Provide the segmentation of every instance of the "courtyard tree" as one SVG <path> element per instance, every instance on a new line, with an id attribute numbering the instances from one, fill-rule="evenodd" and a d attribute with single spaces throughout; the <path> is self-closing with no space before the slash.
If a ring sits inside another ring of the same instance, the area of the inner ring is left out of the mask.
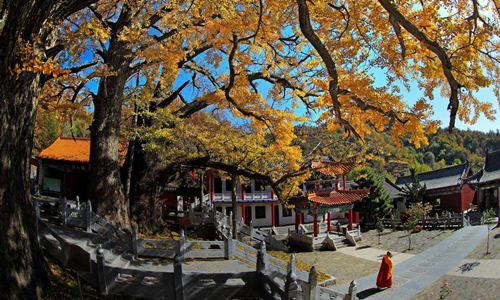
<path id="1" fill-rule="evenodd" d="M 410 168 L 410 173 L 411 183 L 406 183 L 404 188 L 403 186 L 402 191 L 406 196 L 406 204 L 409 206 L 423 202 L 427 188 L 426 189 L 426 184 L 421 185 L 419 176 L 415 168 Z"/>
<path id="2" fill-rule="evenodd" d="M 366 217 L 372 221 L 380 220 L 390 214 L 390 213 L 393 208 L 392 201 L 389 195 L 385 191 L 384 182 L 371 168 L 365 168 L 360 171 L 360 175 L 355 181 L 361 189 L 370 188 L 370 194 L 366 197 L 356 202 L 354 208 L 355 210 L 363 213 Z"/>
<path id="3" fill-rule="evenodd" d="M 375 226 L 376 226 L 376 229 L 378 233 L 378 244 L 380 244 L 380 240 L 381 234 L 385 229 L 385 228 L 384 224 L 382 220 L 378 220 Z"/>
<path id="4" fill-rule="evenodd" d="M 403 229 L 407 235 L 408 241 L 408 250 L 412 250 L 411 246 L 412 244 L 412 235 L 415 231 L 416 226 L 419 221 L 429 214 L 433 207 L 428 203 L 422 204 L 424 203 L 420 202 L 411 205 L 407 210 L 408 217 L 406 221 L 402 225 Z"/>
<path id="5" fill-rule="evenodd" d="M 491 226 L 495 224 L 495 220 L 496 214 L 494 210 L 490 208 L 484 215 L 483 217 L 484 219 L 484 223 L 488 224 L 487 225 L 488 234 L 487 239 L 487 249 L 486 253 L 487 255 L 491 253 L 489 252 L 490 238 L 490 234 Z"/>
<path id="6" fill-rule="evenodd" d="M 17 1 L 5 0 L 0 2 L 0 76 L 1 80 L 0 85 L 0 171 L 0 213 L 2 217 L 0 223 L 0 263 L 3 269 L 0 279 L 0 288 L 1 296 L 10 299 L 35 299 L 47 286 L 46 265 L 40 248 L 36 243 L 34 227 L 34 215 L 30 201 L 28 175 L 33 142 L 34 125 L 39 97 L 46 82 L 52 78 L 75 70 L 63 70 L 53 60 L 62 48 L 57 42 L 57 36 L 61 21 L 98 0 L 56 0 L 52 1 L 38 0 Z"/>

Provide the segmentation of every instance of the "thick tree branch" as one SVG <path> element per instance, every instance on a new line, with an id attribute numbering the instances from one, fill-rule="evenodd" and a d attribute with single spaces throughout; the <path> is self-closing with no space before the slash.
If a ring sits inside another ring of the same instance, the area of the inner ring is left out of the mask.
<path id="1" fill-rule="evenodd" d="M 362 140 L 361 136 L 357 132 L 353 126 L 348 121 L 343 118 L 341 108 L 341 104 L 338 98 L 339 87 L 337 67 L 333 59 L 328 50 L 319 37 L 317 36 L 312 27 L 308 8 L 306 0 L 297 0 L 299 15 L 299 23 L 302 32 L 306 38 L 313 46 L 320 56 L 325 65 L 330 78 L 329 85 L 329 91 L 335 116 L 340 125 L 344 127 L 349 133 L 353 133 L 358 139 Z"/>
<path id="2" fill-rule="evenodd" d="M 397 22 L 424 45 L 427 49 L 433 52 L 440 60 L 444 74 L 449 84 L 451 92 L 448 107 L 450 114 L 449 132 L 455 127 L 455 121 L 459 106 L 459 101 L 458 97 L 462 86 L 456 79 L 452 71 L 453 67 L 450 58 L 443 47 L 436 42 L 431 40 L 424 32 L 419 29 L 404 16 L 398 10 L 391 0 L 377 0 L 381 5 L 393 18 Z"/>

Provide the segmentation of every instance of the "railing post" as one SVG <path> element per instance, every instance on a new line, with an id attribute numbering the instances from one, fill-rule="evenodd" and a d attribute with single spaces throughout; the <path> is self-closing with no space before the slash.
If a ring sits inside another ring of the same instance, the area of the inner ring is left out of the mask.
<path id="1" fill-rule="evenodd" d="M 134 258 L 136 258 L 138 257 L 138 253 L 137 236 L 137 227 L 136 225 L 132 225 L 131 227 L 132 233 L 131 239 L 132 247 L 132 252 L 134 256 Z"/>
<path id="2" fill-rule="evenodd" d="M 101 247 L 101 245 L 98 245 L 96 252 L 97 269 L 98 283 L 99 289 L 101 293 L 106 294 L 108 293 L 107 288 L 106 278 L 105 267 L 105 256 L 103 251 Z"/>
<path id="3" fill-rule="evenodd" d="M 67 204 L 66 199 L 65 197 L 61 197 L 59 201 L 60 219 L 61 225 L 64 227 L 66 227 L 66 214 Z"/>
<path id="4" fill-rule="evenodd" d="M 225 250 L 225 259 L 232 260 L 234 257 L 234 243 L 233 241 L 231 229 L 229 229 L 229 233 L 227 237 L 228 238 L 224 240 Z"/>
<path id="5" fill-rule="evenodd" d="M 250 221 L 249 226 L 249 234 L 252 239 L 253 237 L 253 232 L 254 230 L 253 225 L 253 221 Z"/>
<path id="6" fill-rule="evenodd" d="M 284 299 L 290 300 L 299 298 L 298 297 L 298 286 L 297 281 L 296 283 L 297 278 L 296 274 L 292 271 L 290 271 L 287 276 L 285 284 L 285 295 Z"/>
<path id="7" fill-rule="evenodd" d="M 183 258 L 179 255 L 174 256 L 174 280 L 176 300 L 184 300 L 183 286 L 183 282 L 182 275 L 183 277 L 182 266 Z"/>
<path id="8" fill-rule="evenodd" d="M 309 273 L 309 300 L 316 300 L 317 298 L 317 271 L 315 267 L 316 266 L 312 266 Z"/>
<path id="9" fill-rule="evenodd" d="M 36 223 L 35 221 L 36 229 L 36 235 L 38 244 L 40 244 L 40 229 L 39 224 L 40 214 L 40 210 L 38 201 L 34 201 L 35 209 Z"/>
<path id="10" fill-rule="evenodd" d="M 262 283 L 261 277 L 266 269 L 265 262 L 265 255 L 261 250 L 257 252 L 257 256 L 256 267 L 257 276 L 255 284 L 256 291 L 257 293 L 258 299 L 261 299 L 262 290 L 262 286 L 261 281 Z"/>
<path id="11" fill-rule="evenodd" d="M 76 205 L 76 209 L 79 210 L 80 210 L 80 205 L 79 196 L 77 195 L 75 199 Z"/>
<path id="12" fill-rule="evenodd" d="M 85 215 L 86 221 L 86 229 L 89 233 L 93 230 L 91 229 L 92 225 L 92 207 L 91 202 L 89 199 L 86 204 L 86 211 Z"/>
<path id="13" fill-rule="evenodd" d="M 291 272 L 294 272 L 295 270 L 295 256 L 293 253 L 290 259 L 290 261 L 287 267 L 287 274 Z"/>
<path id="14" fill-rule="evenodd" d="M 257 271 L 258 274 L 263 272 L 266 270 L 265 261 L 265 253 L 261 251 L 258 251 L 257 256 L 257 261 L 256 265 Z"/>
<path id="15" fill-rule="evenodd" d="M 269 266 L 269 258 L 266 251 L 266 243 L 263 241 L 262 240 L 260 247 L 260 252 L 262 252 L 263 257 L 263 261 L 265 269 L 267 269 Z"/>
<path id="16" fill-rule="evenodd" d="M 179 250 L 178 254 L 181 258 L 181 260 L 184 260 L 185 256 L 185 234 L 183 229 L 181 229 L 180 233 L 179 246 Z"/>
<path id="17" fill-rule="evenodd" d="M 355 300 L 358 298 L 356 297 L 357 291 L 357 283 L 353 280 L 350 284 L 348 293 L 346 298 L 344 299 L 349 300 Z"/>

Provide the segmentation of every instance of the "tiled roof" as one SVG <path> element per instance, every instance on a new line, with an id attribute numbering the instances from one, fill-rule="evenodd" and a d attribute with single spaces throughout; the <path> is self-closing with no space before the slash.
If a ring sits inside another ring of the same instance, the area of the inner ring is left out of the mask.
<path id="1" fill-rule="evenodd" d="M 356 162 L 352 161 L 348 162 L 317 162 L 313 161 L 310 166 L 314 169 L 318 169 L 316 171 L 324 175 L 329 176 L 335 176 L 344 175 L 348 173 L 350 171 L 356 166 Z"/>
<path id="2" fill-rule="evenodd" d="M 47 148 L 41 151 L 36 157 L 41 159 L 45 159 L 68 162 L 83 163 L 89 163 L 90 151 L 90 138 L 85 138 L 59 137 L 54 143 Z M 119 162 L 121 166 L 124 162 L 128 147 L 128 141 L 119 141 Z"/>
<path id="3" fill-rule="evenodd" d="M 390 199 L 395 199 L 403 197 L 404 195 L 402 191 L 398 186 L 393 183 L 387 178 L 385 178 L 384 181 L 384 186 L 385 192 L 392 198 Z"/>
<path id="4" fill-rule="evenodd" d="M 456 186 L 460 185 L 462 179 L 466 178 L 468 174 L 470 168 L 468 163 L 462 164 L 437 170 L 422 173 L 418 174 L 420 179 L 420 183 L 423 185 L 425 184 L 428 190 L 438 189 L 447 187 Z M 411 184 L 411 176 L 403 176 L 405 177 L 399 177 L 394 184 L 400 188 L 404 188 L 406 183 Z"/>
<path id="5" fill-rule="evenodd" d="M 484 183 L 491 182 L 496 180 L 500 180 L 500 149 L 489 153 L 487 153 L 484 164 L 483 169 L 471 176 L 465 179 L 464 182 L 469 183 Z"/>
<path id="6" fill-rule="evenodd" d="M 314 193 L 309 193 L 306 198 L 308 201 L 303 201 L 295 203 L 297 207 L 301 207 L 309 201 L 323 205 L 328 206 L 344 205 L 348 205 L 365 197 L 369 194 L 369 189 L 365 189 L 361 190 L 339 190 L 325 191 L 321 191 Z"/>

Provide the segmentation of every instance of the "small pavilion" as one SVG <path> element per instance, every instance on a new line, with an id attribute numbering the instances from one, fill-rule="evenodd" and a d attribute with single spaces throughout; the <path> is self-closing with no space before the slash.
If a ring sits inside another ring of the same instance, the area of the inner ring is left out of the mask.
<path id="1" fill-rule="evenodd" d="M 361 190 L 342 190 L 320 191 L 308 193 L 301 197 L 296 197 L 290 200 L 291 203 L 295 205 L 295 210 L 296 214 L 295 221 L 295 231 L 298 232 L 299 225 L 302 224 L 302 214 L 312 215 L 314 220 L 313 223 L 314 232 L 313 230 L 314 237 L 317 237 L 319 232 L 318 227 L 318 214 L 327 216 L 327 231 L 330 232 L 332 230 L 331 225 L 331 213 L 333 212 L 344 211 L 349 213 L 349 217 L 348 230 L 353 230 L 353 203 L 369 195 L 369 189 L 365 189 Z"/>

